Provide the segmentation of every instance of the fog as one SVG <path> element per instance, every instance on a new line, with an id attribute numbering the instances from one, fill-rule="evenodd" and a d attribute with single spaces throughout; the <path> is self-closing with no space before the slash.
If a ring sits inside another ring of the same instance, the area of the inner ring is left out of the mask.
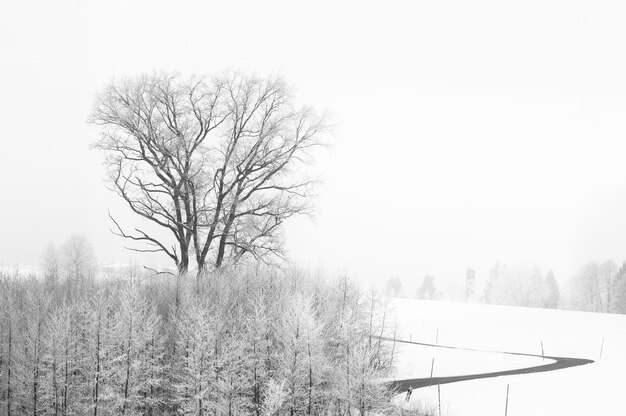
<path id="1" fill-rule="evenodd" d="M 100 263 L 133 263 L 169 266 L 166 258 L 144 256 L 124 250 L 125 242 L 109 233 L 108 209 L 127 224 L 134 219 L 116 195 L 106 189 L 101 153 L 89 149 L 98 131 L 86 123 L 96 91 L 113 78 L 158 70 L 174 70 L 187 74 L 242 69 L 263 75 L 280 73 L 295 87 L 297 98 L 331 114 L 335 125 L 330 146 L 318 154 L 320 179 L 315 217 L 294 219 L 285 226 L 286 247 L 292 260 L 302 267 L 383 283 L 389 278 L 420 279 L 426 272 L 446 281 L 464 279 L 466 268 L 473 268 L 482 279 L 495 262 L 536 265 L 546 271 L 553 268 L 559 280 L 568 276 L 586 261 L 612 258 L 620 263 L 626 259 L 626 177 L 623 163 L 626 107 L 625 3 L 617 1 L 531 1 L 515 4 L 481 0 L 469 3 L 463 1 L 392 3 L 344 2 L 318 1 L 305 6 L 290 2 L 211 3 L 150 1 L 142 2 L 4 2 L 0 4 L 0 125 L 1 139 L 0 262 L 5 268 L 38 265 L 45 247 L 51 243 L 59 244 L 76 232 L 89 237 Z"/>

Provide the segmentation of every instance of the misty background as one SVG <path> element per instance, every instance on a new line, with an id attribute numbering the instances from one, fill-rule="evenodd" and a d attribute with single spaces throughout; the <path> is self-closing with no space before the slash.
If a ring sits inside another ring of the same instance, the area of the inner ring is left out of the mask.
<path id="1" fill-rule="evenodd" d="M 113 78 L 161 69 L 192 73 L 214 73 L 229 69 L 253 69 L 261 75 L 280 73 L 295 87 L 297 98 L 331 114 L 336 125 L 330 149 L 319 153 L 317 168 L 322 178 L 315 217 L 290 220 L 285 227 L 286 247 L 292 260 L 302 267 L 323 270 L 382 285 L 394 276 L 417 287 L 426 273 L 435 276 L 438 282 L 464 281 L 466 268 L 475 269 L 477 279 L 485 279 L 495 262 L 554 270 L 557 279 L 569 278 L 584 262 L 612 258 L 621 264 L 626 246 L 626 184 L 623 165 L 626 103 L 624 2 L 531 1 L 513 5 L 494 1 L 417 3 L 317 2 L 305 6 L 289 2 L 243 2 L 237 5 L 182 1 L 174 8 L 169 2 L 4 2 L 0 3 L 0 120 L 1 144 L 0 264 L 4 267 L 32 268 L 41 264 L 43 252 L 50 243 L 61 244 L 75 232 L 89 237 L 100 264 L 134 263 L 170 267 L 168 259 L 125 251 L 125 242 L 109 233 L 108 209 L 122 221 L 133 216 L 105 185 L 101 154 L 88 148 L 97 137 L 96 129 L 86 123 L 96 91 Z"/>

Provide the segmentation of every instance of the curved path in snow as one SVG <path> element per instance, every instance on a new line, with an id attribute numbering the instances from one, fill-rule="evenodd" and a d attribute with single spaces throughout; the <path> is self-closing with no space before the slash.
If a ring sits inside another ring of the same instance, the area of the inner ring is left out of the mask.
<path id="1" fill-rule="evenodd" d="M 456 382 L 487 378 L 512 375 L 551 371 L 593 363 L 595 360 L 567 357 L 545 356 L 540 355 L 515 352 L 495 351 L 483 350 L 441 345 L 415 342 L 400 340 L 395 340 L 395 342 L 409 344 L 432 347 L 470 351 L 485 352 L 532 357 L 544 358 L 552 361 L 552 362 L 542 365 L 510 370 L 464 375 L 439 377 L 396 380 L 389 382 L 390 387 L 399 392 L 406 391 L 410 385 L 415 389 L 432 385 L 452 383 Z M 394 341 L 392 338 L 383 338 L 381 340 Z"/>

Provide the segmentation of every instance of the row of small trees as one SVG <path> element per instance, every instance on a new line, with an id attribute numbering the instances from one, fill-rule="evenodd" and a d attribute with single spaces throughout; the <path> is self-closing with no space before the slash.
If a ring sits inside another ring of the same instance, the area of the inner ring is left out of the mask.
<path id="1" fill-rule="evenodd" d="M 375 296 L 362 294 L 345 278 L 331 284 L 311 281 L 297 274 L 282 276 L 270 271 L 262 272 L 256 270 L 211 277 L 199 288 L 184 281 L 174 284 L 170 281 L 109 280 L 93 283 L 79 295 L 68 296 L 67 286 L 40 282 L 37 278 L 3 275 L 0 280 L 0 415 L 162 415 L 166 414 L 197 415 L 363 414 L 384 409 L 389 403 L 389 394 L 378 380 L 387 375 L 393 360 L 393 349 L 377 338 L 390 332 L 387 313 Z"/>

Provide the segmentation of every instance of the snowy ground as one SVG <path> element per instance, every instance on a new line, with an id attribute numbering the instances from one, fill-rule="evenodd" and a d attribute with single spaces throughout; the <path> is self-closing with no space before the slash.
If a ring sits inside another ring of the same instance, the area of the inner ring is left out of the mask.
<path id="1" fill-rule="evenodd" d="M 541 354 L 542 341 L 546 355 L 588 358 L 597 361 L 592 364 L 551 372 L 502 377 L 441 385 L 442 414 L 451 416 L 504 415 L 507 383 L 510 387 L 508 415 L 623 415 L 625 406 L 620 395 L 626 373 L 626 316 L 590 313 L 441 302 L 433 302 L 410 299 L 393 299 L 392 304 L 397 317 L 398 338 L 434 344 L 438 335 L 438 344 L 480 349 Z M 500 354 L 437 349 L 404 344 L 399 348 L 397 358 L 397 378 L 425 377 L 429 375 L 433 356 L 435 360 L 434 375 L 444 376 L 520 368 L 545 363 L 539 358 L 512 356 Z M 437 387 L 414 390 L 413 399 L 432 404 L 437 404 Z"/>

